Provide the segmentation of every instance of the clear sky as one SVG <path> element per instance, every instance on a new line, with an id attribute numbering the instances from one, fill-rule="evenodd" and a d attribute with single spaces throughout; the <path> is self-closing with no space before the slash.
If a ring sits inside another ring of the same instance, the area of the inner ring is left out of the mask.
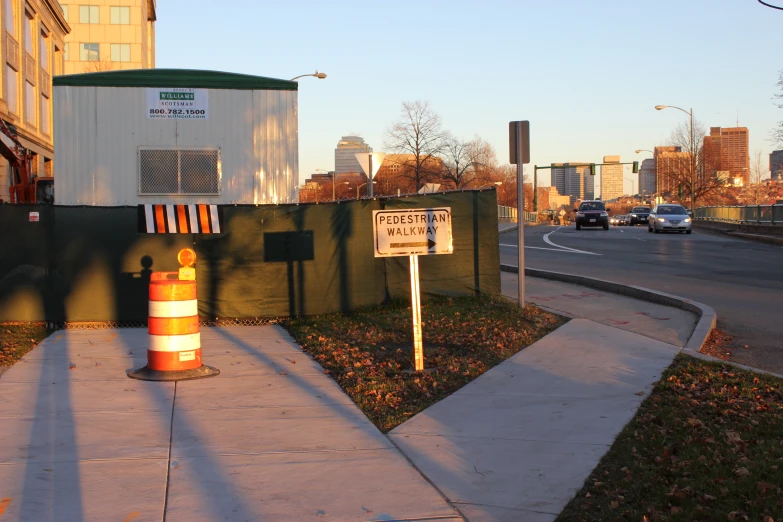
<path id="1" fill-rule="evenodd" d="M 780 40 L 783 13 L 750 0 L 481 0 L 309 1 L 299 0 L 157 0 L 156 53 L 157 67 L 219 70 L 286 79 L 320 70 L 328 75 L 323 81 L 309 76 L 299 80 L 299 135 L 300 177 L 302 181 L 317 169 L 333 170 L 335 146 L 342 135 L 358 134 L 381 153 L 386 129 L 398 118 L 401 101 L 427 100 L 453 135 L 466 140 L 478 135 L 493 145 L 501 162 L 508 162 L 508 121 L 529 119 L 531 131 L 531 166 L 568 161 L 600 162 L 604 155 L 621 155 L 621 161 L 643 160 L 649 153 L 634 154 L 634 149 L 649 149 L 666 142 L 673 128 L 689 118 L 677 110 L 654 111 L 658 103 L 693 109 L 695 118 L 706 126 L 748 126 L 751 154 L 761 150 L 766 164 L 773 147 L 768 133 L 783 116 L 772 100 L 783 61 Z M 541 185 L 550 183 L 546 170 Z"/>

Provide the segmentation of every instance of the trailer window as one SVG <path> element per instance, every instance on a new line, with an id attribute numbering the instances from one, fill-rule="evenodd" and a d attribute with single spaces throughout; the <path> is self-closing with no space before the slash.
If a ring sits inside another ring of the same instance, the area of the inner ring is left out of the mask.
<path id="1" fill-rule="evenodd" d="M 139 154 L 139 195 L 218 195 L 220 186 L 220 149 L 140 149 Z"/>

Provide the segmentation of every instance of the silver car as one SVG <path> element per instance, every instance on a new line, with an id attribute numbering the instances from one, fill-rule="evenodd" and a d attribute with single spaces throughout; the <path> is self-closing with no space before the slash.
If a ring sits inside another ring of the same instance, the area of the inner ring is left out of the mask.
<path id="1" fill-rule="evenodd" d="M 684 232 L 691 235 L 692 229 L 692 220 L 683 206 L 676 204 L 659 204 L 653 209 L 648 218 L 648 231 L 658 233 L 662 231 L 671 231 Z"/>

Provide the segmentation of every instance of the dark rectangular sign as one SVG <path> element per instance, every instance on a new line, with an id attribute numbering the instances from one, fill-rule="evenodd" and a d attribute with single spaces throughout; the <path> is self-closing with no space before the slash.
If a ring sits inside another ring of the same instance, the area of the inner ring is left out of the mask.
<path id="1" fill-rule="evenodd" d="M 530 146 L 529 121 L 513 121 L 509 123 L 509 136 L 510 164 L 528 164 L 530 161 Z M 517 158 L 517 151 L 521 149 L 521 158 Z"/>

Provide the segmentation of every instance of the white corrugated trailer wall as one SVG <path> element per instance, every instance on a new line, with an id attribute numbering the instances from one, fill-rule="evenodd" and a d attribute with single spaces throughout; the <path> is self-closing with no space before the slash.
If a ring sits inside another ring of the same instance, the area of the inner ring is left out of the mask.
<path id="1" fill-rule="evenodd" d="M 298 100 L 296 91 L 254 91 L 254 106 L 259 108 L 255 112 L 254 149 L 261 167 L 256 177 L 255 203 L 279 203 L 296 201 L 296 190 L 298 179 Z"/>
<path id="2" fill-rule="evenodd" d="M 209 114 L 207 120 L 175 120 L 147 119 L 146 88 L 59 86 L 55 89 L 55 173 L 56 203 L 63 205 L 133 205 L 145 203 L 208 203 L 221 204 L 244 203 L 268 204 L 295 202 L 298 174 L 298 127 L 296 91 L 209 90 Z M 220 148 L 222 168 L 220 196 L 138 196 L 138 147 L 161 148 Z"/>

